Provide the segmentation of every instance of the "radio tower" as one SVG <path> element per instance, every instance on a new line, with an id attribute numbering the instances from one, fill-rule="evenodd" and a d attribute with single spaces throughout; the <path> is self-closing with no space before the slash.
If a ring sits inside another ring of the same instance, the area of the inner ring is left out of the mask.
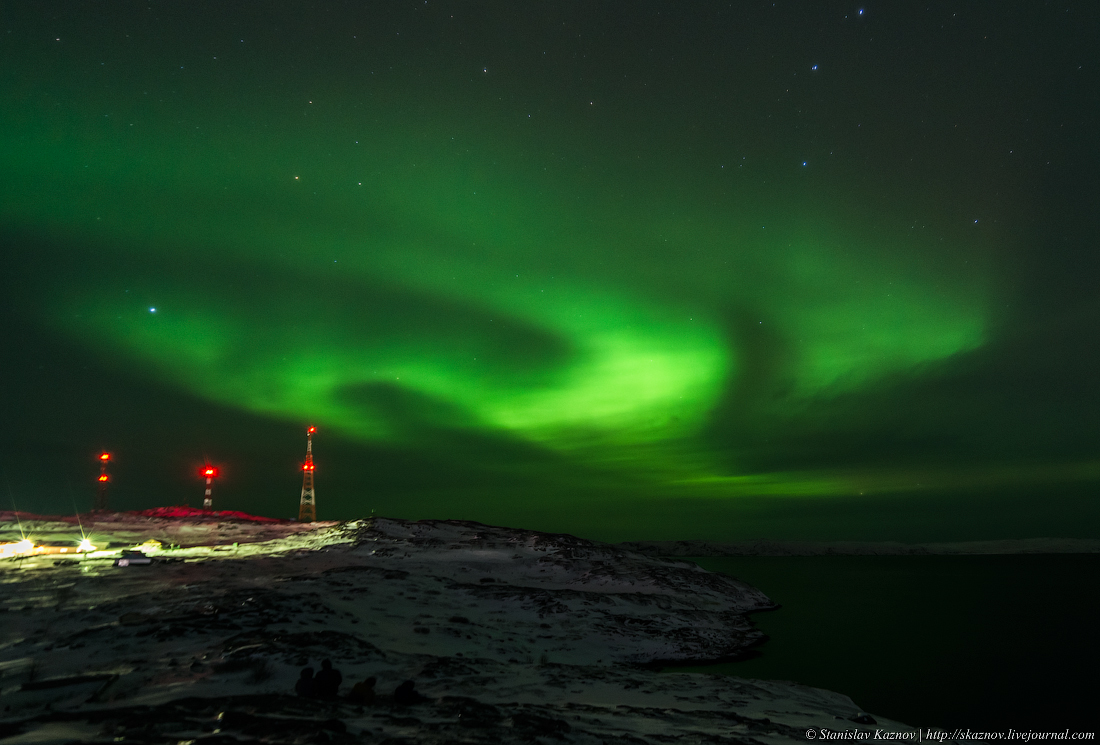
<path id="1" fill-rule="evenodd" d="M 301 494 L 299 514 L 298 518 L 299 522 L 316 522 L 316 513 L 314 483 L 314 464 L 312 458 L 312 436 L 316 431 L 316 426 L 307 428 L 307 449 L 306 460 L 302 467 L 303 473 L 303 485 Z"/>
<path id="2" fill-rule="evenodd" d="M 213 466 L 207 465 L 200 471 L 200 475 L 205 477 L 206 483 L 203 505 L 203 510 L 212 510 L 212 488 L 213 480 L 219 476 L 219 469 Z"/>
<path id="3" fill-rule="evenodd" d="M 108 487 L 110 479 L 107 468 L 111 458 L 109 452 L 102 452 L 99 456 L 99 460 L 101 464 L 101 473 L 98 478 L 98 485 L 94 507 L 95 511 L 108 511 Z"/>

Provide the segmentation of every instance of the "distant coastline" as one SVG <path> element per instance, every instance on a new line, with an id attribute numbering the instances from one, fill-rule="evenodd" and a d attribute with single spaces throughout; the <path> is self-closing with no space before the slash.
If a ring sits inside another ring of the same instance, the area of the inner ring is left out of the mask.
<path id="1" fill-rule="evenodd" d="M 897 542 L 819 542 L 756 540 L 733 542 L 689 541 L 636 541 L 619 543 L 619 547 L 651 555 L 680 557 L 767 556 L 890 555 L 979 555 L 1100 553 L 1100 539 L 1048 538 L 908 544 Z"/>

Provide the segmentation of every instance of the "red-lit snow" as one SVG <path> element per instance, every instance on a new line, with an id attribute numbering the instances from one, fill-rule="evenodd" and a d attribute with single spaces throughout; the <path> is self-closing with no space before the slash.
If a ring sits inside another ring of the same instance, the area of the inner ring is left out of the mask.
<path id="1" fill-rule="evenodd" d="M 130 514 L 148 517 L 171 518 L 178 518 L 182 517 L 215 519 L 219 521 L 234 520 L 240 520 L 252 522 L 275 523 L 287 523 L 291 521 L 283 519 L 257 516 L 237 511 L 212 511 L 182 506 L 156 508 L 135 512 Z"/>

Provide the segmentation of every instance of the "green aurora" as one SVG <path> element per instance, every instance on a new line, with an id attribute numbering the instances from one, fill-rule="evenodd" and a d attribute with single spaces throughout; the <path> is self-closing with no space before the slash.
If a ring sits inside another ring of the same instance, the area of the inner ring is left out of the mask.
<path id="1" fill-rule="evenodd" d="M 58 347 L 78 349 L 100 369 L 285 431 L 316 423 L 321 513 L 350 517 L 376 506 L 414 514 L 577 527 L 551 507 L 603 500 L 634 513 L 629 530 L 595 515 L 582 524 L 589 533 L 662 532 L 671 505 L 819 500 L 1097 481 L 1096 450 L 1036 452 L 1026 437 L 998 431 L 994 403 L 976 395 L 1012 343 L 1021 238 L 1008 228 L 1023 188 L 991 200 L 980 192 L 992 182 L 984 150 L 962 156 L 948 133 L 911 149 L 924 165 L 891 168 L 890 148 L 906 138 L 872 102 L 831 109 L 809 91 L 817 122 L 806 135 L 785 123 L 773 139 L 762 134 L 759 110 L 732 103 L 721 126 L 694 127 L 715 109 L 668 85 L 663 108 L 608 73 L 581 92 L 516 51 L 478 67 L 450 47 L 425 54 L 355 40 L 329 15 L 308 33 L 281 26 L 255 42 L 215 29 L 184 43 L 171 34 L 199 20 L 141 15 L 122 23 L 7 19 L 27 41 L 6 53 L 0 133 L 0 213 L 8 250 L 21 252 L 9 282 L 20 322 Z M 364 460 L 363 470 L 326 494 L 324 437 Z M 391 473 L 380 500 L 375 461 L 395 458 L 441 475 L 432 486 L 413 486 Z M 765 76 L 732 74 L 724 97 L 749 104 L 764 99 Z M 883 136 L 867 146 L 839 125 L 878 114 Z M 277 55 L 280 43 L 316 44 L 326 35 L 342 39 L 311 55 Z M 87 450 L 111 445 L 122 424 L 92 435 Z M 972 432 L 984 426 L 1000 444 L 990 447 Z M 402 60 L 399 71 L 381 74 L 389 57 Z M 262 511 L 240 483 L 241 504 Z M 953 173 L 961 156 L 976 170 Z M 201 448 L 228 436 L 206 433 Z M 561 39 L 547 46 L 564 57 Z"/>

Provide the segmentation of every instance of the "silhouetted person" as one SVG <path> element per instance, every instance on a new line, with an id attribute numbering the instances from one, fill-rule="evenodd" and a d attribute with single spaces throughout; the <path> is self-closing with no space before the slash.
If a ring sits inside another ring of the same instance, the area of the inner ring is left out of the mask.
<path id="1" fill-rule="evenodd" d="M 296 683 L 295 688 L 297 695 L 305 697 L 316 697 L 316 680 L 314 677 L 314 671 L 312 667 L 305 667 L 301 672 L 300 677 Z"/>
<path id="2" fill-rule="evenodd" d="M 331 661 L 325 658 L 321 665 L 321 671 L 316 674 L 315 681 L 315 693 L 316 697 L 324 699 L 333 699 L 337 698 L 339 687 L 342 681 L 342 674 L 337 670 L 333 669 Z"/>
<path id="3" fill-rule="evenodd" d="M 414 682 L 411 680 L 406 680 L 397 687 L 393 695 L 394 703 L 398 705 L 412 705 L 426 699 L 414 689 Z"/>
<path id="4" fill-rule="evenodd" d="M 365 680 L 357 683 L 353 686 L 348 698 L 352 702 L 365 705 L 373 702 L 375 697 L 374 687 L 376 682 L 376 677 L 372 676 Z"/>

